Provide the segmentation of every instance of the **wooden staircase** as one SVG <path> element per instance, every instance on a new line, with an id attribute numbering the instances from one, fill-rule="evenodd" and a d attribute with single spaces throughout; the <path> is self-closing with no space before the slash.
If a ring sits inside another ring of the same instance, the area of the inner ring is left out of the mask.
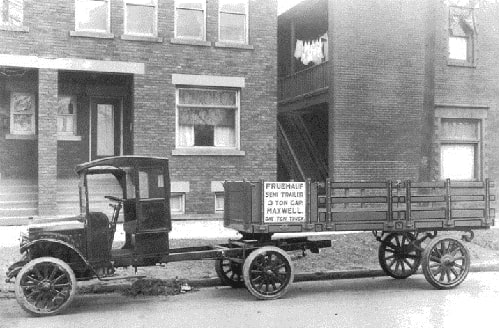
<path id="1" fill-rule="evenodd" d="M 310 135 L 300 115 L 288 114 L 278 116 L 278 153 L 288 172 L 290 179 L 297 181 L 304 181 L 307 179 L 314 181 L 324 181 L 328 176 L 328 170 L 324 158 L 327 156 L 322 156 L 319 152 Z"/>

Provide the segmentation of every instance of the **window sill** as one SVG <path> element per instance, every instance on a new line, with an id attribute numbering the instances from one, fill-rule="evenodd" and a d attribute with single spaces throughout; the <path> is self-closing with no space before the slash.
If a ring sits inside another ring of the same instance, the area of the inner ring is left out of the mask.
<path id="1" fill-rule="evenodd" d="M 5 137 L 6 139 L 17 140 L 37 140 L 37 135 L 33 134 L 26 135 L 20 134 L 6 134 Z"/>
<path id="2" fill-rule="evenodd" d="M 69 135 L 58 135 L 57 138 L 58 141 L 81 141 L 82 139 L 82 137 L 81 136 Z"/>
<path id="3" fill-rule="evenodd" d="M 178 38 L 173 38 L 175 39 L 171 39 L 170 42 L 172 44 L 190 45 L 199 46 L 204 46 L 209 47 L 211 46 L 211 42 L 207 41 L 199 40 L 186 39 Z"/>
<path id="4" fill-rule="evenodd" d="M 254 47 L 251 45 L 238 43 L 224 42 L 215 42 L 215 47 L 224 48 L 232 48 L 248 50 L 254 50 Z"/>
<path id="5" fill-rule="evenodd" d="M 179 148 L 172 150 L 172 155 L 177 156 L 245 156 L 245 152 L 240 150 L 234 149 L 223 149 L 212 147 L 200 147 L 198 148 Z"/>
<path id="6" fill-rule="evenodd" d="M 6 31 L 21 32 L 29 32 L 29 27 L 25 26 L 19 26 L 7 24 L 0 23 L 0 30 Z"/>
<path id="7" fill-rule="evenodd" d="M 463 67 L 475 68 L 476 66 L 476 64 L 467 61 L 454 59 L 448 59 L 448 63 L 447 61 L 448 66 L 452 66 Z"/>
<path id="8" fill-rule="evenodd" d="M 126 34 L 124 34 L 119 37 L 123 40 L 133 41 L 152 42 L 160 43 L 163 42 L 163 38 L 161 37 L 149 36 L 145 36 Z"/>
<path id="9" fill-rule="evenodd" d="M 112 33 L 103 32 L 83 31 L 70 31 L 70 36 L 75 37 L 84 37 L 95 38 L 108 39 L 112 39 L 114 38 L 114 34 Z"/>

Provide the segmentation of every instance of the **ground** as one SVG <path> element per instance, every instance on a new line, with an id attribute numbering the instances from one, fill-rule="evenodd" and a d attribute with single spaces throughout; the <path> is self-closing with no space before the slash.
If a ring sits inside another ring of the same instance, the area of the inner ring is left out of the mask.
<path id="1" fill-rule="evenodd" d="M 351 233 L 347 234 L 338 234 L 322 237 L 332 240 L 332 247 L 321 249 L 320 254 L 312 254 L 308 251 L 304 257 L 301 251 L 290 253 L 297 273 L 310 273 L 330 271 L 375 270 L 380 269 L 377 254 L 379 244 L 371 233 Z M 195 280 L 217 278 L 214 267 L 214 261 L 210 260 L 201 261 L 190 261 L 171 263 L 161 266 L 138 268 L 137 274 L 146 276 L 150 278 L 164 279 Z M 466 244 L 470 252 L 472 265 L 486 265 L 495 267 L 498 272 L 499 256 L 499 236 L 498 229 L 494 229 L 475 232 L 475 237 L 471 242 Z M 18 260 L 20 256 L 18 247 L 5 247 L 0 249 L 0 272 L 3 276 L 9 264 Z M 224 243 L 228 240 L 191 240 L 180 239 L 171 241 L 171 248 L 191 246 L 198 246 Z M 13 284 L 6 284 L 3 278 L 0 281 L 0 298 L 13 298 Z M 450 235 L 460 238 L 463 233 L 457 232 L 439 233 L 439 235 Z M 134 274 L 133 268 L 118 270 L 119 274 Z M 93 290 L 88 288 L 84 290 Z M 85 286 L 89 286 L 88 282 Z"/>

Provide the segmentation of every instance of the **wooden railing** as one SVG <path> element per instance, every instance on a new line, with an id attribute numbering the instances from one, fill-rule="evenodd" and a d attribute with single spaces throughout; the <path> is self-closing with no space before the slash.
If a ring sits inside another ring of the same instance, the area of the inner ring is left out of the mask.
<path id="1" fill-rule="evenodd" d="M 321 90 L 325 90 L 328 86 L 328 69 L 327 61 L 318 65 L 316 65 L 307 69 L 279 79 L 278 82 L 278 101 L 290 100 L 294 98 L 314 93 Z"/>

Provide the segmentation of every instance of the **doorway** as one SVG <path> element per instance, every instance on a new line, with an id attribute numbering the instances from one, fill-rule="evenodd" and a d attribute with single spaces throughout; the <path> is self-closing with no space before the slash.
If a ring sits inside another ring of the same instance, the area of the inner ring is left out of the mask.
<path id="1" fill-rule="evenodd" d="M 122 100 L 119 98 L 109 98 L 97 97 L 95 98 L 91 98 L 90 105 L 91 112 L 90 115 L 90 136 L 89 140 L 90 152 L 90 160 L 94 160 L 100 158 L 112 156 L 119 156 L 122 152 Z"/>

